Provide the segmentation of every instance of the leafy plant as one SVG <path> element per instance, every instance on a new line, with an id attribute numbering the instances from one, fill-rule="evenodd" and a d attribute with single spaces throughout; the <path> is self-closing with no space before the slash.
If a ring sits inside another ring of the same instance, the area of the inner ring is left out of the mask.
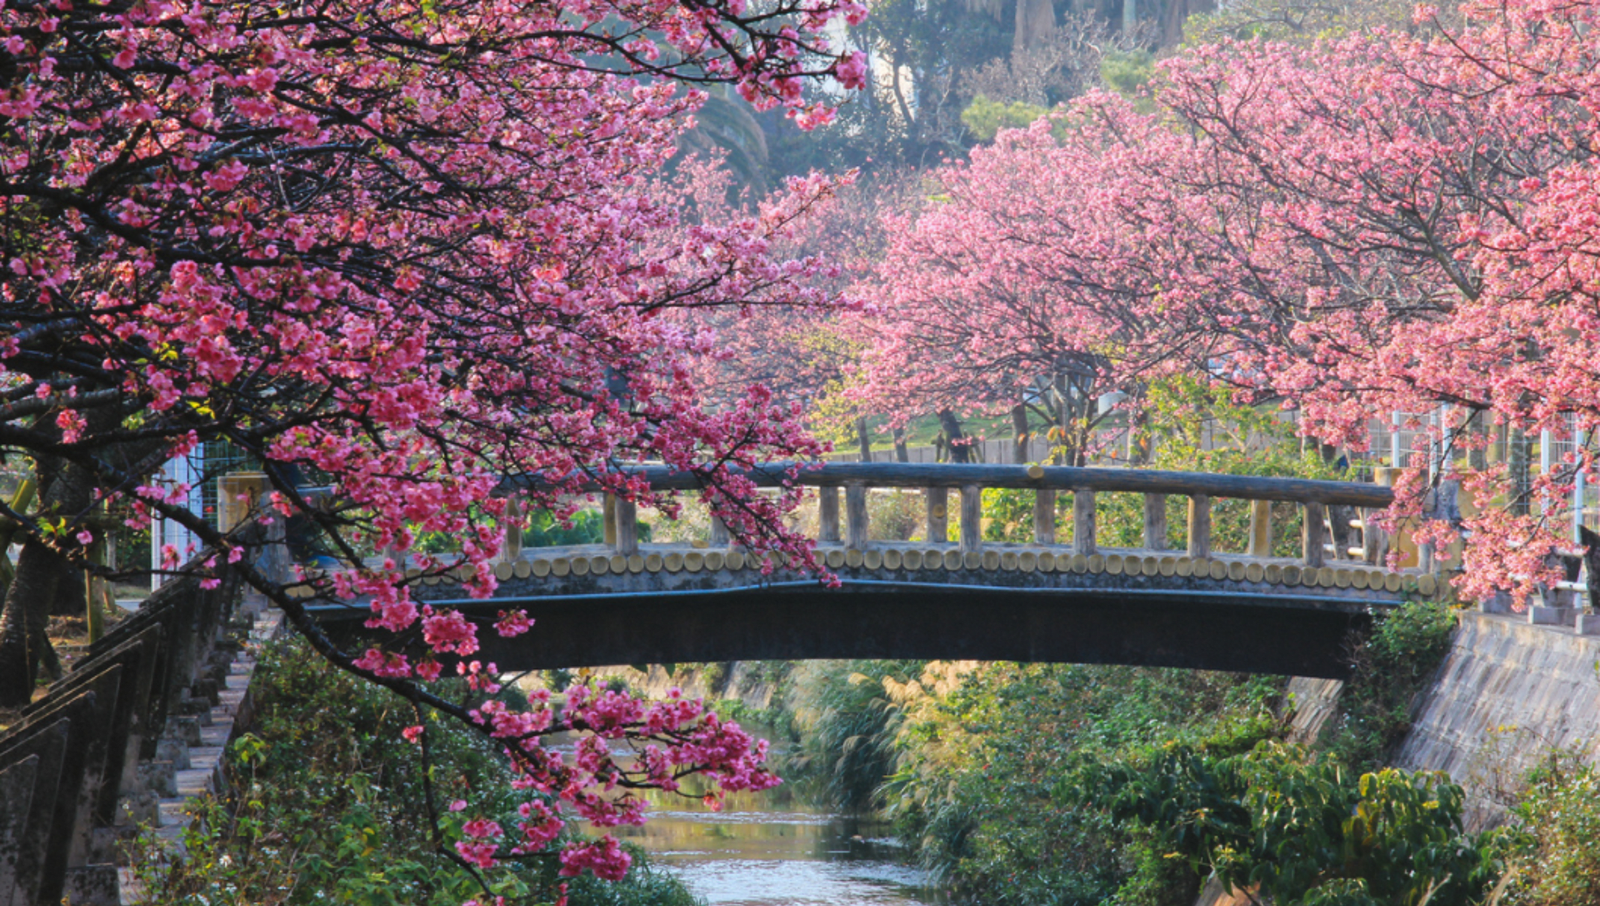
<path id="1" fill-rule="evenodd" d="M 1512 863 L 1514 875 L 1503 901 L 1507 906 L 1589 906 L 1600 901 L 1600 771 L 1573 758 L 1557 754 L 1529 777 L 1530 782 L 1515 813 L 1526 835 L 1524 846 Z"/>
<path id="2" fill-rule="evenodd" d="M 1324 732 L 1322 744 L 1332 756 L 1354 771 L 1367 771 L 1379 766 L 1410 729 L 1414 701 L 1448 652 L 1457 617 L 1447 604 L 1434 602 L 1412 602 L 1375 617 L 1372 632 L 1353 649 L 1353 674 L 1341 693 L 1339 714 Z"/>
<path id="3" fill-rule="evenodd" d="M 528 527 L 524 530 L 523 541 L 525 547 L 550 547 L 601 543 L 604 539 L 604 516 L 599 510 L 584 509 L 574 512 L 568 520 L 561 520 L 550 510 L 539 510 L 530 514 Z M 641 526 L 641 541 L 648 541 L 646 526 Z"/>
<path id="4" fill-rule="evenodd" d="M 982 94 L 977 94 L 960 116 L 961 121 L 972 135 L 981 142 L 991 141 L 1001 128 L 1025 128 L 1049 112 L 1045 108 L 1020 101 L 1005 102 L 992 100 Z"/>
<path id="5" fill-rule="evenodd" d="M 1506 850 L 1504 834 L 1467 835 L 1460 824 L 1464 792 L 1443 774 L 1386 769 L 1356 776 L 1334 761 L 1313 759 L 1304 749 L 1265 742 L 1244 755 L 1219 754 L 1185 746 L 1169 746 L 1142 763 L 1088 766 L 1076 779 L 1084 804 L 1102 807 L 1117 821 L 1131 821 L 1159 835 L 1163 845 L 1190 862 L 1199 875 L 1213 874 L 1232 889 L 1252 889 L 1280 906 L 1421 906 L 1466 906 L 1479 902 L 1503 871 Z"/>
<path id="6" fill-rule="evenodd" d="M 412 706 L 382 689 L 330 671 L 308 645 L 292 640 L 265 653 L 253 684 L 256 707 L 254 725 L 228 748 L 228 784 L 215 796 L 200 798 L 191 806 L 195 819 L 183 837 L 183 858 L 172 862 L 148 836 L 134 863 L 152 902 L 222 904 L 338 903 L 365 906 L 453 905 L 491 893 L 517 903 L 545 903 L 561 896 L 553 853 L 520 857 L 488 870 L 470 870 L 448 845 L 464 815 L 499 814 L 513 827 L 516 814 L 500 753 L 484 741 L 464 734 L 429 733 L 430 755 L 449 759 L 460 771 L 442 777 L 424 762 L 421 746 L 403 741 L 402 730 L 419 722 Z M 567 881 L 571 906 L 691 906 L 693 899 L 676 879 L 652 871 L 636 851 L 633 871 L 614 885 L 586 876 Z"/>
<path id="7" fill-rule="evenodd" d="M 905 716 L 896 738 L 896 770 L 881 792 L 898 831 L 927 866 L 941 872 L 955 891 L 990 904 L 1101 903 L 1126 886 L 1176 901 L 1199 884 L 1187 870 L 1180 872 L 1153 849 L 1149 835 L 1110 820 L 1105 813 L 1076 806 L 1076 794 L 1062 781 L 1087 764 L 1124 759 L 1138 751 L 1177 739 L 1243 750 L 1278 731 L 1265 705 L 1278 693 L 1276 680 L 1145 668 L 1019 664 L 968 665 L 954 685 L 926 672 L 919 684 L 927 695 L 896 694 Z"/>

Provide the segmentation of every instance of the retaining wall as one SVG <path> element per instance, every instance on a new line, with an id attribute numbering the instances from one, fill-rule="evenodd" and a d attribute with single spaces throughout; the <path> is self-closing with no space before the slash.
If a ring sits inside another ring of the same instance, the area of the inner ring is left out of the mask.
<path id="1" fill-rule="evenodd" d="M 1468 789 L 1470 826 L 1478 829 L 1501 821 L 1523 774 L 1554 750 L 1567 750 L 1592 763 L 1600 753 L 1600 637 L 1577 635 L 1568 627 L 1530 625 L 1525 616 L 1463 612 L 1450 652 L 1418 702 L 1414 725 L 1394 760 L 1395 766 L 1413 770 L 1443 770 Z"/>

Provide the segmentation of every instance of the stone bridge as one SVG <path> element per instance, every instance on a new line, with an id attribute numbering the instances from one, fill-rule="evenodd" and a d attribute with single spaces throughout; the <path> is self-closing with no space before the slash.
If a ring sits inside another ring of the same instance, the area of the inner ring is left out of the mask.
<path id="1" fill-rule="evenodd" d="M 833 462 L 788 475 L 788 463 L 751 472 L 761 485 L 802 484 L 817 489 L 818 555 L 838 579 L 836 586 L 769 556 L 745 553 L 714 523 L 708 539 L 690 544 L 640 544 L 634 504 L 608 497 L 606 544 L 510 551 L 496 568 L 500 589 L 491 601 L 468 600 L 449 578 L 423 578 L 416 597 L 487 619 L 508 608 L 525 609 L 536 621 L 536 630 L 510 641 L 484 631 L 481 658 L 509 670 L 612 664 L 808 658 L 933 658 L 1135 664 L 1342 678 L 1349 634 L 1366 626 L 1375 610 L 1446 592 L 1444 581 L 1430 570 L 1385 568 L 1390 539 L 1365 517 L 1391 503 L 1392 491 L 1380 484 L 1103 468 Z M 873 488 L 917 489 L 925 498 L 925 543 L 874 539 L 868 516 L 867 496 Z M 999 544 L 982 540 L 983 492 L 988 487 L 1032 493 L 1033 541 Z M 1099 546 L 1095 524 L 1098 494 L 1140 494 L 1144 533 L 1138 549 Z M 1213 502 L 1227 497 L 1250 502 L 1246 549 L 1220 552 L 1212 544 Z M 367 614 L 361 605 L 315 603 L 311 609 L 336 641 L 357 643 Z M 1272 556 L 1274 503 L 1297 505 L 1304 518 L 1297 556 Z M 638 469 L 657 490 L 695 490 L 701 476 L 649 467 Z M 1171 496 L 1187 500 L 1183 550 L 1169 549 L 1167 514 Z M 1057 495 L 1072 496 L 1071 538 L 1057 538 Z"/>

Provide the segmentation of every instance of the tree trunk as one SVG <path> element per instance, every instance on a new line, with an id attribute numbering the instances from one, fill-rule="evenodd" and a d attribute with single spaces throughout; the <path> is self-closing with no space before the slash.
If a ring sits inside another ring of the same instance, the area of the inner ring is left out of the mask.
<path id="1" fill-rule="evenodd" d="M 57 597 L 59 584 L 67 579 L 70 569 L 62 557 L 37 538 L 30 538 L 24 544 L 17 563 L 16 575 L 7 590 L 4 606 L 0 613 L 0 707 L 21 707 L 32 699 L 35 679 L 41 667 L 57 663 L 46 634 L 47 611 Z"/>
<path id="2" fill-rule="evenodd" d="M 972 454 L 971 445 L 965 442 L 966 438 L 959 419 L 950 409 L 943 409 L 937 414 L 943 431 L 946 436 L 950 452 L 949 461 L 953 463 L 967 463 L 972 461 Z"/>
<path id="3" fill-rule="evenodd" d="M 1017 0 L 1014 26 L 1013 55 L 1043 45 L 1048 42 L 1056 27 L 1053 4 L 1048 0 Z"/>
<path id="4" fill-rule="evenodd" d="M 1083 461 L 1086 437 L 1084 427 L 1087 421 L 1087 412 L 1080 412 L 1081 406 L 1074 401 L 1074 394 L 1069 392 L 1071 388 L 1069 384 L 1056 397 L 1055 421 L 1057 429 L 1055 462 L 1059 465 L 1078 467 L 1085 465 Z M 1088 398 L 1088 405 L 1094 405 L 1094 399 Z"/>
<path id="5" fill-rule="evenodd" d="M 76 614 L 84 614 L 83 572 L 44 541 L 31 535 L 24 543 L 0 613 L 0 707 L 15 707 L 31 701 L 35 680 L 41 666 L 53 677 L 59 676 L 60 666 L 46 633 L 48 618 L 53 608 L 67 601 L 75 602 Z M 87 513 L 93 504 L 94 478 L 81 467 L 40 456 L 35 466 L 41 516 L 73 520 Z M 117 416 L 113 412 L 102 410 L 91 414 L 91 425 Z"/>
<path id="6" fill-rule="evenodd" d="M 63 560 L 60 567 L 67 571 L 57 585 L 56 592 L 47 615 L 54 617 L 85 617 L 88 603 L 84 581 L 84 571 Z"/>
<path id="7" fill-rule="evenodd" d="M 909 453 L 903 428 L 897 427 L 891 430 L 894 444 L 895 462 L 906 463 L 910 462 Z"/>
<path id="8" fill-rule="evenodd" d="M 1129 458 L 1132 465 L 1139 466 L 1147 466 L 1152 462 L 1153 452 L 1150 437 L 1146 430 L 1148 419 L 1142 408 L 1129 413 Z"/>
<path id="9" fill-rule="evenodd" d="M 1025 406 L 1019 404 L 1011 410 L 1014 432 L 1012 462 L 1018 464 L 1024 464 L 1029 461 L 1028 452 L 1029 442 L 1027 412 Z"/>
<path id="10" fill-rule="evenodd" d="M 871 440 L 866 417 L 861 417 L 856 420 L 859 453 L 861 462 L 872 462 Z"/>

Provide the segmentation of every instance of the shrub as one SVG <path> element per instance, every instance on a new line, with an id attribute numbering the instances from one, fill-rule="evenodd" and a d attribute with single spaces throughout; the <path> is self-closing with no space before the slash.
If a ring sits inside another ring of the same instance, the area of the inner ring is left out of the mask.
<path id="1" fill-rule="evenodd" d="M 481 739 L 458 733 L 430 733 L 431 754 L 459 768 L 444 782 L 424 767 L 419 747 L 401 739 L 403 728 L 422 722 L 410 704 L 373 685 L 333 671 L 304 643 L 297 640 L 277 645 L 263 656 L 254 678 L 255 722 L 229 747 L 227 785 L 218 795 L 195 800 L 190 807 L 196 819 L 183 837 L 185 856 L 174 865 L 147 835 L 134 863 L 152 903 L 257 904 L 339 903 L 366 906 L 457 905 L 470 898 L 484 899 L 484 888 L 437 841 L 461 819 L 442 805 L 458 799 L 469 804 L 459 815 L 501 815 L 503 825 L 514 826 L 514 805 L 509 799 L 508 772 L 497 749 Z M 570 906 L 691 906 L 693 899 L 677 880 L 650 870 L 637 856 L 627 880 L 614 885 L 586 876 L 570 882 Z M 480 873 L 492 893 L 520 903 L 550 902 L 560 895 L 554 856 L 535 855 Z"/>
<path id="2" fill-rule="evenodd" d="M 1376 617 L 1372 630 L 1352 650 L 1353 673 L 1340 695 L 1340 712 L 1323 734 L 1322 746 L 1349 768 L 1358 772 L 1378 768 L 1410 729 L 1414 702 L 1448 652 L 1457 617 L 1449 605 L 1433 602 L 1412 602 Z"/>
<path id="3" fill-rule="evenodd" d="M 1565 757 L 1555 757 L 1544 767 L 1535 771 L 1515 813 L 1527 835 L 1526 846 L 1513 863 L 1514 878 L 1502 902 L 1507 906 L 1592 906 L 1600 901 L 1600 771 Z"/>

